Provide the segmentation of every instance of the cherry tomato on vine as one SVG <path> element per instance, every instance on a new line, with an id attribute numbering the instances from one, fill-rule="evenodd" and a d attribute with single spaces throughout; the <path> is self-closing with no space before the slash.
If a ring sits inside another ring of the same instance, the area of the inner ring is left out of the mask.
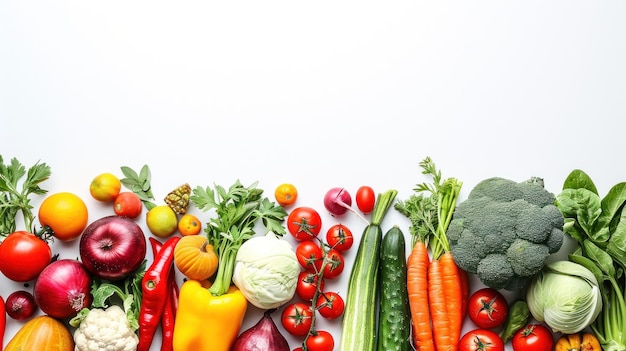
<path id="1" fill-rule="evenodd" d="M 302 268 L 308 271 L 313 272 L 317 272 L 322 265 L 323 257 L 322 249 L 315 242 L 311 241 L 303 241 L 297 245 L 295 253 L 298 261 Z"/>
<path id="2" fill-rule="evenodd" d="M 488 329 L 474 329 L 464 334 L 461 338 L 459 344 L 459 351 L 504 351 L 504 343 L 498 334 Z"/>
<path id="3" fill-rule="evenodd" d="M 333 351 L 334 347 L 334 339 L 330 333 L 319 329 L 316 333 L 309 336 L 306 342 L 306 346 L 309 351 Z"/>
<path id="4" fill-rule="evenodd" d="M 281 317 L 281 324 L 287 332 L 295 336 L 306 336 L 310 329 L 312 324 L 312 318 L 313 312 L 310 305 L 302 302 L 296 302 L 287 305 L 283 310 Z"/>
<path id="5" fill-rule="evenodd" d="M 52 252 L 50 247 L 45 241 L 31 233 L 24 231 L 17 231 L 8 235 L 4 240 L 0 246 L 0 271 L 8 278 L 17 282 L 26 282 L 36 278 L 43 269 L 51 262 L 52 256 Z"/>
<path id="6" fill-rule="evenodd" d="M 374 208 L 375 203 L 376 199 L 376 194 L 373 189 L 369 186 L 361 186 L 356 193 L 356 199 L 357 207 L 365 214 L 369 214 Z"/>
<path id="7" fill-rule="evenodd" d="M 512 338 L 513 351 L 522 351 L 526 350 L 541 351 L 551 351 L 554 343 L 552 332 L 545 326 L 541 324 L 529 324 L 517 331 Z"/>
<path id="8" fill-rule="evenodd" d="M 322 222 L 320 214 L 315 209 L 308 207 L 297 207 L 290 212 L 287 219 L 287 227 L 289 232 L 293 235 L 296 240 L 302 241 L 309 240 L 315 237 L 320 233 L 322 226 Z"/>
<path id="9" fill-rule="evenodd" d="M 299 273 L 298 280 L 296 286 L 296 294 L 302 299 L 306 301 L 311 301 L 313 298 L 318 288 L 319 288 L 320 292 L 324 287 L 324 279 L 319 280 L 318 276 L 315 272 L 303 271 Z"/>
<path id="10" fill-rule="evenodd" d="M 343 315 L 345 308 L 345 303 L 342 297 L 338 293 L 334 292 L 324 292 L 318 297 L 316 305 L 317 309 L 324 318 L 331 319 L 335 319 Z"/>
<path id="11" fill-rule="evenodd" d="M 480 328 L 487 329 L 495 328 L 502 325 L 506 320 L 508 313 L 508 304 L 504 296 L 497 290 L 487 287 L 478 290 L 471 294 L 469 298 L 468 309 L 468 315 L 473 322 Z"/>
<path id="12" fill-rule="evenodd" d="M 326 234 L 326 239 L 327 243 L 330 247 L 342 252 L 346 251 L 352 247 L 354 241 L 354 237 L 350 229 L 346 226 L 340 223 L 334 225 L 329 228 Z"/>
<path id="13" fill-rule="evenodd" d="M 338 277 L 342 272 L 344 268 L 345 264 L 344 258 L 341 253 L 337 250 L 333 249 L 329 249 L 326 254 L 326 263 L 324 267 L 323 277 L 329 279 L 334 279 Z"/>

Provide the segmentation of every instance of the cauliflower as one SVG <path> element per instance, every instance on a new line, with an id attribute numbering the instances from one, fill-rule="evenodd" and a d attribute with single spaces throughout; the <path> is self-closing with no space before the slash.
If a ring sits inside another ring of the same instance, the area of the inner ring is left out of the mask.
<path id="1" fill-rule="evenodd" d="M 542 178 L 534 178 L 520 183 L 499 177 L 493 177 L 479 182 L 471 191 L 466 200 L 457 206 L 447 232 L 452 254 L 458 266 L 468 272 L 473 273 L 487 286 L 498 289 L 514 290 L 522 288 L 543 268 L 548 257 L 560 249 L 564 236 L 563 230 L 564 220 L 562 213 L 555 205 L 555 196 L 544 188 L 544 184 Z"/>
<path id="2" fill-rule="evenodd" d="M 126 315 L 122 308 L 116 305 L 113 305 L 105 309 L 97 308 L 91 309 L 74 333 L 75 351 L 136 351 L 138 343 L 138 336 L 132 329 L 129 323 Z"/>

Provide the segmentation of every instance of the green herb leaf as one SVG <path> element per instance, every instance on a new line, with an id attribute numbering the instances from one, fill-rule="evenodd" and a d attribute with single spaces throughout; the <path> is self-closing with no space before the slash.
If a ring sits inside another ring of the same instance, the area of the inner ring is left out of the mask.
<path id="1" fill-rule="evenodd" d="M 139 173 L 127 166 L 121 166 L 121 171 L 125 177 L 119 180 L 125 187 L 137 195 L 149 211 L 157 205 L 152 201 L 154 198 L 151 188 L 151 172 L 148 165 L 143 165 Z"/>

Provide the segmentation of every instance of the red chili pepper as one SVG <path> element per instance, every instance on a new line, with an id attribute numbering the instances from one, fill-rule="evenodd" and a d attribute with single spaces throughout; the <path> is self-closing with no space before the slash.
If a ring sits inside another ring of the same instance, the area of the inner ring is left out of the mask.
<path id="1" fill-rule="evenodd" d="M 1 351 L 5 348 L 3 343 L 6 325 L 6 307 L 4 299 L 0 295 L 0 351 Z"/>
<path id="2" fill-rule="evenodd" d="M 174 249 L 181 237 L 175 236 L 167 240 L 158 252 L 152 264 L 146 271 L 142 280 L 142 301 L 139 319 L 139 341 L 137 351 L 149 351 L 153 339 L 157 328 L 160 322 L 168 298 L 170 287 L 170 282 L 169 278 L 171 274 L 174 260 L 173 255 Z"/>
<path id="3" fill-rule="evenodd" d="M 168 295 L 162 315 L 161 322 L 162 338 L 161 351 L 173 351 L 173 335 L 176 311 L 178 307 L 179 288 L 176 282 L 174 268 L 172 265 L 169 279 L 169 288 Z M 157 256 L 162 247 L 161 242 L 151 237 L 149 237 L 154 257 Z"/>

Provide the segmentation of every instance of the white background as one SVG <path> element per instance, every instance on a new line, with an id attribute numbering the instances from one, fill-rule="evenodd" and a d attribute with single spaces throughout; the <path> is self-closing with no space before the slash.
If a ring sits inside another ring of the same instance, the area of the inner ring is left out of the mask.
<path id="1" fill-rule="evenodd" d="M 342 186 L 353 192 L 365 183 L 380 191 L 398 189 L 398 199 L 408 198 L 415 184 L 424 181 L 417 163 L 430 155 L 446 177 L 453 176 L 464 181 L 463 198 L 479 180 L 496 175 L 521 181 L 533 176 L 544 177 L 547 189 L 558 193 L 568 172 L 581 167 L 595 180 L 602 194 L 626 176 L 623 148 L 626 84 L 626 21 L 626 3 L 617 1 L 476 1 L 310 2 L 290 1 L 178 2 L 57 2 L 1 2 L 0 7 L 0 153 L 7 161 L 14 156 L 28 166 L 40 160 L 51 165 L 53 175 L 44 185 L 51 193 L 71 190 L 84 198 L 90 210 L 90 221 L 113 211 L 89 197 L 88 186 L 94 175 L 109 171 L 121 176 L 120 167 L 150 165 L 157 199 L 179 184 L 228 186 L 239 178 L 245 185 L 257 181 L 270 197 L 277 185 L 286 181 L 295 184 L 301 193 L 297 205 L 312 206 L 323 212 L 322 197 L 329 187 Z M 385 228 L 397 223 L 408 234 L 408 222 L 393 210 L 383 223 Z M 69 257 L 76 257 L 76 243 L 55 243 L 53 250 Z M 23 286 L 1 277 L 0 290 L 3 296 Z M 349 215 L 342 219 L 359 236 L 364 223 Z M 5 345 L 21 324 L 10 320 L 5 339 Z M 347 275 L 329 285 L 344 294 Z M 252 307 L 243 328 L 257 321 L 259 314 Z M 338 321 L 324 324 L 339 338 Z M 324 214 L 325 228 L 339 221 Z M 293 349 L 297 340 L 289 338 Z"/>

